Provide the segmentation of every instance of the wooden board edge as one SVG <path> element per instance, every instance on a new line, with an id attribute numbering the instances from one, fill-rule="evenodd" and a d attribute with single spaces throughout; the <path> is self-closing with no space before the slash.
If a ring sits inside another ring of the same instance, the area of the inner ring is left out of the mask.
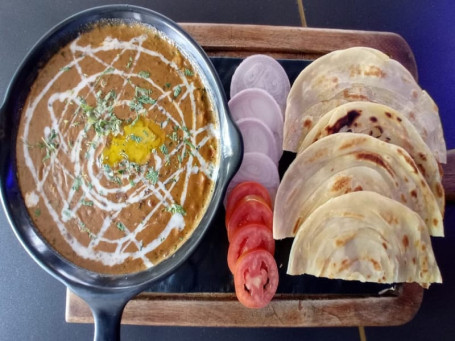
<path id="1" fill-rule="evenodd" d="M 186 31 L 202 46 L 209 56 L 227 56 L 244 57 L 257 53 L 265 53 L 275 58 L 290 59 L 306 59 L 313 60 L 332 51 L 355 46 L 365 46 L 378 49 L 400 62 L 410 71 L 417 80 L 417 68 L 413 52 L 405 39 L 396 33 L 388 32 L 365 31 L 285 26 L 228 24 L 180 23 L 181 27 Z"/>
<path id="2" fill-rule="evenodd" d="M 186 293 L 182 294 L 142 293 L 128 303 L 123 313 L 122 324 L 158 326 L 194 326 L 217 327 L 317 327 L 362 326 L 384 326 L 399 325 L 409 322 L 416 314 L 420 306 L 423 295 L 423 290 L 418 284 L 405 284 L 400 287 L 398 295 L 382 296 L 309 295 L 277 295 L 267 307 L 262 309 L 248 309 L 242 306 L 237 300 L 234 293 Z M 67 294 L 66 321 L 72 323 L 94 323 L 89 306 L 80 298 L 68 290 Z"/>

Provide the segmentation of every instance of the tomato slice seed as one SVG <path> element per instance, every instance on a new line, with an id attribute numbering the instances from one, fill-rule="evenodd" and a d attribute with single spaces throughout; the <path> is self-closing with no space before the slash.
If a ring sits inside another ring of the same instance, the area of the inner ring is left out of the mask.
<path id="1" fill-rule="evenodd" d="M 278 286 L 279 278 L 278 270 L 276 262 L 274 258 L 268 251 L 261 249 L 256 249 L 245 253 L 239 259 L 236 265 L 234 276 L 235 289 L 238 300 L 245 306 L 249 308 L 261 308 L 266 306 L 272 299 L 276 292 Z"/>

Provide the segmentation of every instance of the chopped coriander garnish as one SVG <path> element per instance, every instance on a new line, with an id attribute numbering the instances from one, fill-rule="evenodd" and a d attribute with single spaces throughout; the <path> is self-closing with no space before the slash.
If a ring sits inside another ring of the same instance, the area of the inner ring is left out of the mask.
<path id="1" fill-rule="evenodd" d="M 167 207 L 167 211 L 173 213 L 173 214 L 178 213 L 184 216 L 186 215 L 186 212 L 182 206 L 174 203 L 174 204 L 171 205 Z"/>
<path id="2" fill-rule="evenodd" d="M 117 223 L 116 225 L 119 230 L 123 232 L 126 230 L 126 226 L 121 222 L 117 222 Z"/>
<path id="3" fill-rule="evenodd" d="M 89 235 L 90 239 L 96 239 L 96 235 L 94 234 L 87 228 L 85 223 L 80 220 L 78 220 L 78 223 L 80 231 L 85 232 Z"/>
<path id="4" fill-rule="evenodd" d="M 193 149 L 197 149 L 197 147 L 195 147 L 193 143 L 188 139 L 185 138 L 184 141 L 184 143 L 188 145 L 189 147 Z"/>
<path id="5" fill-rule="evenodd" d="M 185 68 L 184 71 L 185 76 L 192 76 L 194 75 L 193 71 L 189 70 L 191 69 Z"/>
<path id="6" fill-rule="evenodd" d="M 173 131 L 172 134 L 168 135 L 168 136 L 172 141 L 177 142 L 178 140 L 178 135 L 176 131 Z"/>
<path id="7" fill-rule="evenodd" d="M 81 205 L 88 206 L 92 207 L 94 205 L 93 201 L 81 199 L 83 200 L 80 201 Z"/>
<path id="8" fill-rule="evenodd" d="M 136 100 L 132 100 L 129 105 L 131 110 L 134 111 L 138 112 L 139 111 L 143 109 L 143 107 L 142 103 L 138 101 L 135 99 Z"/>
<path id="9" fill-rule="evenodd" d="M 98 135 L 107 135 L 110 133 L 116 134 L 120 133 L 120 130 L 122 121 L 116 117 L 113 111 L 114 106 L 117 94 L 111 89 L 103 98 L 101 90 L 96 93 L 96 107 L 88 106 L 84 99 L 80 98 L 80 107 L 85 113 L 89 124 L 94 127 L 95 130 Z"/>
<path id="10" fill-rule="evenodd" d="M 165 87 L 168 88 L 170 88 L 171 87 L 171 83 L 167 82 L 166 84 L 165 82 Z"/>
<path id="11" fill-rule="evenodd" d="M 183 161 L 182 157 L 179 153 L 178 156 L 177 156 L 179 164 L 181 164 Z"/>
<path id="12" fill-rule="evenodd" d="M 38 208 L 37 207 L 34 211 L 35 216 L 38 217 L 41 215 L 41 210 Z"/>
<path id="13" fill-rule="evenodd" d="M 139 96 L 138 98 L 137 96 L 137 101 L 142 104 L 155 104 L 157 102 L 156 100 L 151 98 L 148 96 Z"/>
<path id="14" fill-rule="evenodd" d="M 152 168 L 150 168 L 146 174 L 145 176 L 147 180 L 149 180 L 155 186 L 158 181 L 159 176 L 158 171 L 157 171 Z"/>
<path id="15" fill-rule="evenodd" d="M 116 176 L 114 176 L 109 179 L 109 180 L 119 185 L 122 185 L 122 180 L 118 177 Z"/>
<path id="16" fill-rule="evenodd" d="M 190 135 L 190 131 L 189 130 L 186 126 L 182 126 L 182 130 L 188 134 L 189 135 Z"/>
<path id="17" fill-rule="evenodd" d="M 111 172 L 112 173 L 111 167 L 107 164 L 103 164 L 104 170 L 104 172 L 108 174 L 108 176 Z"/>
<path id="18" fill-rule="evenodd" d="M 63 67 L 59 70 L 63 72 L 69 71 L 72 67 L 73 66 L 71 66 L 66 66 L 64 67 Z"/>
<path id="19" fill-rule="evenodd" d="M 80 103 L 80 107 L 85 113 L 90 112 L 95 109 L 91 106 L 90 106 L 87 104 L 85 99 L 81 98 L 79 98 Z"/>
<path id="20" fill-rule="evenodd" d="M 134 134 L 129 134 L 127 138 L 132 140 L 136 142 L 136 143 L 140 143 L 142 140 L 142 138 L 141 137 Z"/>
<path id="21" fill-rule="evenodd" d="M 163 143 L 160 147 L 161 152 L 165 155 L 168 155 L 169 151 L 168 153 L 168 149 L 166 145 L 164 144 Z"/>
<path id="22" fill-rule="evenodd" d="M 73 190 L 78 191 L 82 184 L 82 178 L 79 176 L 77 176 L 74 180 L 74 182 L 72 188 Z"/>
<path id="23" fill-rule="evenodd" d="M 129 69 L 132 65 L 133 60 L 131 56 L 130 56 L 127 64 L 126 67 L 127 68 Z"/>
<path id="24" fill-rule="evenodd" d="M 107 68 L 101 73 L 104 74 L 112 73 L 115 69 L 115 68 L 111 66 Z"/>
<path id="25" fill-rule="evenodd" d="M 175 97 L 173 98 L 178 97 L 179 93 L 180 94 L 182 90 L 180 86 L 181 85 L 177 85 L 174 89 L 173 96 Z"/>
<path id="26" fill-rule="evenodd" d="M 52 128 L 51 131 L 47 137 L 46 139 L 42 138 L 42 142 L 40 145 L 41 148 L 45 148 L 46 150 L 46 154 L 42 161 L 44 162 L 46 160 L 50 158 L 52 153 L 56 151 L 59 146 L 58 142 L 56 141 L 57 135 L 56 131 Z"/>
<path id="27" fill-rule="evenodd" d="M 141 71 L 137 74 L 141 77 L 144 78 L 148 78 L 150 77 L 150 73 L 146 71 Z"/>
<path id="28" fill-rule="evenodd" d="M 152 91 L 148 89 L 139 87 L 140 86 L 136 86 L 135 89 L 135 96 L 137 97 L 141 95 L 144 96 L 149 96 Z"/>

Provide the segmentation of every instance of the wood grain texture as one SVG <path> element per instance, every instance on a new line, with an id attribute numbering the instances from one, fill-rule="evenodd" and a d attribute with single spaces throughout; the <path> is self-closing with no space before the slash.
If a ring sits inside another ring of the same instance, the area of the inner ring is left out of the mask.
<path id="1" fill-rule="evenodd" d="M 324 326 L 373 326 L 396 325 L 404 324 L 413 318 L 419 308 L 423 294 L 421 287 L 416 284 L 405 284 L 398 287 L 398 293 L 386 296 L 324 295 L 299 295 L 285 294 L 277 295 L 267 307 L 262 309 L 247 309 L 240 304 L 233 293 L 196 293 L 178 294 L 144 293 L 139 295 L 128 303 L 124 311 L 122 319 L 122 324 L 174 326 L 245 327 L 301 327 Z M 93 319 L 88 305 L 74 294 L 68 290 L 67 299 L 66 320 L 70 322 L 83 323 L 92 323 Z"/>
<path id="2" fill-rule="evenodd" d="M 402 63 L 417 80 L 417 68 L 413 53 L 406 41 L 398 34 L 387 32 L 379 32 L 313 28 L 303 27 L 248 25 L 214 24 L 182 23 L 181 25 L 204 49 L 211 56 L 223 56 L 244 57 L 257 53 L 266 53 L 274 58 L 291 59 L 306 59 L 313 60 L 331 51 L 356 46 L 365 46 L 378 49 Z"/>
<path id="3" fill-rule="evenodd" d="M 418 311 L 423 297 L 423 288 L 414 284 L 404 284 L 392 295 L 383 296 L 337 295 L 277 295 L 267 308 L 258 310 L 246 309 L 236 299 L 234 293 L 181 293 L 177 294 L 155 293 L 143 293 L 131 300 L 126 307 L 122 319 L 122 323 L 141 325 L 219 326 L 254 327 L 270 326 L 279 327 L 316 326 L 376 326 L 399 325 L 410 321 Z M 393 33 L 311 28 L 299 27 L 184 23 L 180 25 L 205 49 L 209 56 L 234 57 L 244 57 L 257 53 L 265 53 L 275 58 L 288 59 L 314 59 L 334 50 L 355 46 L 367 46 L 377 48 L 403 64 L 417 78 L 417 68 L 411 49 L 402 37 Z M 77 296 L 67 291 L 66 318 L 67 322 L 89 323 L 93 321 L 89 307 Z M 449 165 L 443 169 L 446 174 L 444 186 L 448 186 L 455 181 L 455 176 Z"/>

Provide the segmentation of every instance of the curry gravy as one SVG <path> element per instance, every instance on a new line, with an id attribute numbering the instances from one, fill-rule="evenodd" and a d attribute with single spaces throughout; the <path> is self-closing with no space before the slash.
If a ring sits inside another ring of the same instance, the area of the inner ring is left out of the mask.
<path id="1" fill-rule="evenodd" d="M 23 109 L 16 146 L 17 156 L 18 179 L 26 205 L 35 225 L 42 235 L 61 255 L 79 266 L 96 272 L 114 274 L 137 272 L 153 266 L 172 254 L 187 240 L 200 221 L 211 198 L 219 162 L 219 126 L 210 98 L 193 64 L 166 38 L 154 29 L 143 25 L 111 24 L 104 23 L 93 27 L 56 53 L 40 71 L 31 89 Z"/>

